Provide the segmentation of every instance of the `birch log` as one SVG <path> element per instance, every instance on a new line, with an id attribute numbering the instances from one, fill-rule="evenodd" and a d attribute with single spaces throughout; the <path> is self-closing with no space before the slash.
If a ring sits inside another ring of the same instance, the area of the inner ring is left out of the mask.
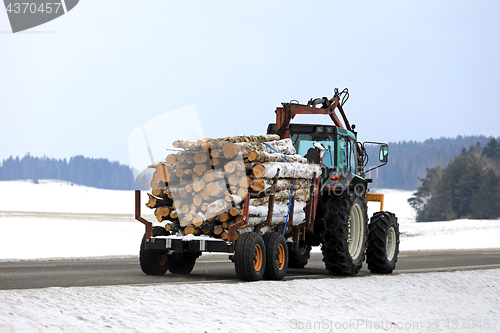
<path id="1" fill-rule="evenodd" d="M 274 149 L 280 154 L 291 155 L 295 155 L 296 151 L 292 144 L 291 139 L 281 139 L 283 140 L 270 141 L 265 143 L 265 144 L 258 141 L 256 142 L 234 143 L 226 143 L 223 147 L 223 153 L 226 158 L 234 158 L 237 154 L 248 155 L 251 151 L 256 150 L 270 152 L 276 152 L 272 150 Z"/>
<path id="2" fill-rule="evenodd" d="M 293 191 L 293 197 L 295 200 L 302 201 L 307 201 L 309 198 L 309 189 L 299 189 Z M 282 190 L 284 191 L 276 192 L 275 195 L 275 200 L 278 201 L 288 201 L 292 192 L 289 190 Z M 250 200 L 250 204 L 254 206 L 259 206 L 269 201 L 270 197 L 271 196 L 266 196 L 264 197 Z"/>
<path id="3" fill-rule="evenodd" d="M 292 163 L 307 163 L 307 159 L 302 156 L 297 154 L 293 155 L 286 155 L 274 153 L 269 153 L 265 151 L 259 150 L 254 150 L 249 152 L 247 158 L 249 162 L 257 162 L 261 163 L 268 162 L 287 162 L 287 160 Z"/>
<path id="4" fill-rule="evenodd" d="M 276 174 L 278 169 L 280 169 L 279 178 L 299 178 L 312 179 L 314 172 L 316 172 L 316 176 L 320 176 L 321 172 L 319 165 L 315 164 L 293 163 L 292 164 L 285 162 L 272 162 L 268 163 L 258 163 L 253 165 L 252 171 L 253 175 L 257 178 L 273 178 Z"/>
<path id="5" fill-rule="evenodd" d="M 269 189 L 273 183 L 272 179 L 256 178 L 250 180 L 249 188 L 254 191 L 258 192 Z M 282 179 L 278 179 L 276 191 L 289 190 L 291 189 L 293 179 L 289 178 L 284 178 Z M 306 188 L 311 185 L 311 180 L 298 178 L 293 182 L 294 189 Z"/>
<path id="6" fill-rule="evenodd" d="M 305 219 L 306 215 L 305 212 L 301 212 L 293 214 L 293 225 L 297 225 L 301 223 L 306 220 Z M 248 222 L 249 225 L 254 225 L 259 224 L 265 221 L 267 217 L 249 217 Z M 272 224 L 277 224 L 284 223 L 286 220 L 286 215 L 273 215 L 271 223 Z"/>

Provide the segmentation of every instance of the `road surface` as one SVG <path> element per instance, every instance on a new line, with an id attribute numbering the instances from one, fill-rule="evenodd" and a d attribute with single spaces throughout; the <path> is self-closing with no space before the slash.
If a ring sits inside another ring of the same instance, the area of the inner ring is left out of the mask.
<path id="1" fill-rule="evenodd" d="M 192 273 L 186 276 L 169 274 L 162 276 L 149 276 L 142 273 L 137 259 L 115 259 L 32 261 L 0 262 L 0 290 L 41 288 L 52 287 L 124 285 L 138 285 L 217 282 L 228 283 L 238 283 L 233 263 L 228 260 L 228 255 L 216 254 L 210 254 L 199 257 Z M 455 251 L 401 252 L 394 274 L 475 269 L 500 268 L 500 249 L 493 250 L 467 250 Z M 307 266 L 303 269 L 289 269 L 285 280 L 308 278 L 312 279 L 331 278 L 338 278 L 328 274 L 324 267 L 321 254 L 313 253 Z M 370 275 L 365 263 L 358 276 L 365 276 Z"/>

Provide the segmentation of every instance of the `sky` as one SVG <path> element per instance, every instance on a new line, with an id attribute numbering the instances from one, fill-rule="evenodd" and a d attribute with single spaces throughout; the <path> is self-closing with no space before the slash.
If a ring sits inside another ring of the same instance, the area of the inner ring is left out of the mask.
<path id="1" fill-rule="evenodd" d="M 82 0 L 72 11 L 50 22 L 13 35 L 5 10 L 0 10 L 0 160 L 13 156 L 32 155 L 65 158 L 81 154 L 93 158 L 106 158 L 129 164 L 128 136 L 139 126 L 164 113 L 195 104 L 205 137 L 216 137 L 265 133 L 268 123 L 275 122 L 275 108 L 293 99 L 305 103 L 311 98 L 333 95 L 334 87 L 349 89 L 350 97 L 344 107 L 351 123 L 356 124 L 359 140 L 393 142 L 465 135 L 500 136 L 500 114 L 496 96 L 500 88 L 500 1 L 250 1 Z M 328 116 L 297 116 L 295 122 L 330 123 Z M 172 121 L 159 128 L 167 132 L 176 124 Z"/>

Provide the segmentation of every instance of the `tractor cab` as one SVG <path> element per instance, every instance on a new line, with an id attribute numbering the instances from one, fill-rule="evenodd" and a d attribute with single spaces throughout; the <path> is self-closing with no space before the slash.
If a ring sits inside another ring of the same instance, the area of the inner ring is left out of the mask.
<path id="1" fill-rule="evenodd" d="M 332 172 L 337 172 L 341 174 L 350 173 L 354 175 L 359 175 L 361 170 L 359 166 L 356 145 L 356 135 L 351 131 L 331 125 L 311 124 L 289 124 L 289 136 L 298 154 L 306 158 L 309 163 L 319 163 L 319 156 L 314 144 L 319 143 L 323 145 L 325 149 L 322 159 L 322 184 Z M 276 133 L 276 124 L 268 124 L 267 134 L 272 134 Z"/>

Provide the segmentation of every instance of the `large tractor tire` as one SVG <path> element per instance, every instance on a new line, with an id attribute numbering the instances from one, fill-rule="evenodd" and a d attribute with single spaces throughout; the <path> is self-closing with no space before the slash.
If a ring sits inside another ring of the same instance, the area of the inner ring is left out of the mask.
<path id="1" fill-rule="evenodd" d="M 289 256 L 288 255 L 288 248 L 286 243 L 286 239 L 279 233 L 273 232 L 264 234 L 263 239 L 265 244 L 266 254 L 266 266 L 264 276 L 265 279 L 272 280 L 281 280 L 285 277 L 288 265 Z"/>
<path id="2" fill-rule="evenodd" d="M 263 238 L 258 234 L 254 232 L 247 232 L 240 236 L 236 242 L 235 247 L 235 252 L 234 257 L 236 273 L 239 279 L 246 281 L 257 281 L 263 278 L 266 266 L 266 250 Z"/>
<path id="3" fill-rule="evenodd" d="M 298 251 L 289 251 L 289 256 L 288 267 L 291 268 L 300 268 L 298 269 L 304 268 L 307 264 L 310 257 L 311 246 L 307 244 L 300 244 L 299 249 Z"/>
<path id="4" fill-rule="evenodd" d="M 357 274 L 361 268 L 365 257 L 365 251 L 368 231 L 367 226 L 368 222 L 366 197 L 362 196 L 358 196 L 352 191 L 345 191 L 341 196 L 332 196 L 326 203 L 322 220 L 323 226 L 323 230 L 321 234 L 323 259 L 326 267 L 330 274 L 344 276 L 352 276 Z"/>
<path id="5" fill-rule="evenodd" d="M 368 269 L 373 273 L 384 274 L 391 274 L 395 268 L 398 259 L 400 239 L 399 241 L 399 225 L 396 217 L 393 213 L 385 212 L 376 212 L 370 220 L 369 229 L 367 256 Z"/>
<path id="6" fill-rule="evenodd" d="M 145 234 L 141 242 L 140 255 L 140 265 L 141 269 L 145 274 L 150 275 L 164 275 L 168 271 L 170 264 L 169 256 L 165 253 L 163 253 L 158 250 L 145 249 L 146 239 Z M 156 226 L 153 229 L 153 236 L 168 236 L 169 232 L 162 227 Z"/>
<path id="7" fill-rule="evenodd" d="M 193 253 L 189 252 L 183 253 L 175 253 L 168 257 L 170 261 L 169 269 L 172 274 L 181 274 L 185 275 L 190 274 L 194 267 L 196 260 L 200 255 L 200 252 Z"/>

